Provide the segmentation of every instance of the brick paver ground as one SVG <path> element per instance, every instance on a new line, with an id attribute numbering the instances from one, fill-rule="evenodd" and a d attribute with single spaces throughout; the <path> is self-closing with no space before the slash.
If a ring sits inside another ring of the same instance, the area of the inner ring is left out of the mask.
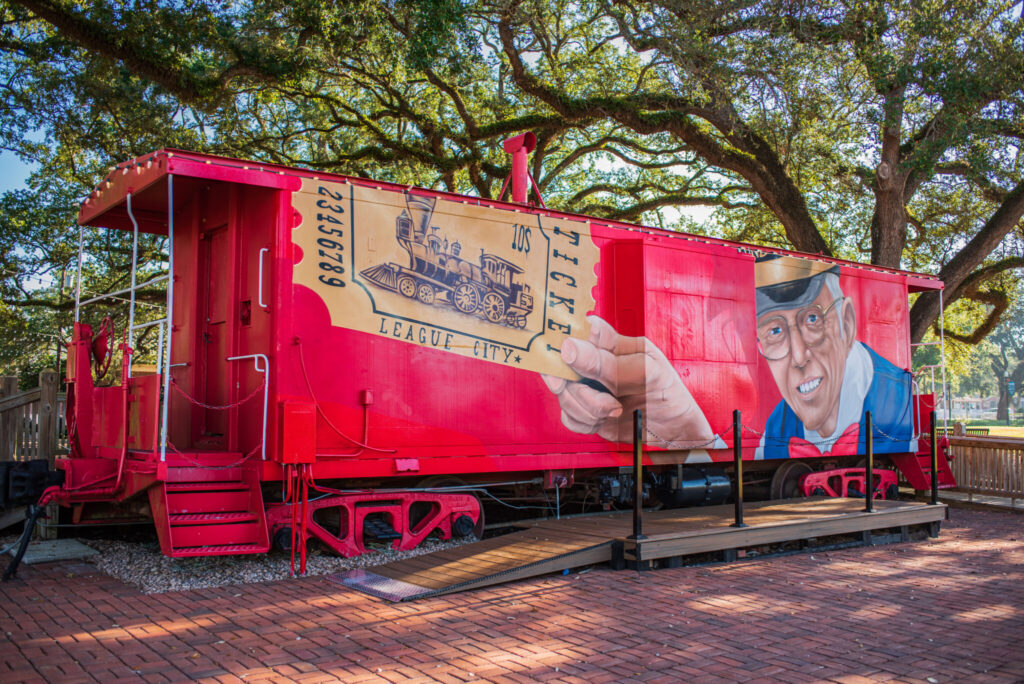
<path id="1" fill-rule="evenodd" d="M 956 509 L 937 540 L 881 547 L 743 561 L 734 564 L 639 573 L 598 568 L 579 574 L 543 578 L 406 604 L 389 604 L 317 578 L 146 596 L 80 562 L 21 568 L 17 580 L 0 586 L 0 682 L 59 681 L 344 681 L 348 682 L 463 681 L 675 682 L 778 681 L 1024 682 L 1024 516 L 1012 513 Z"/>

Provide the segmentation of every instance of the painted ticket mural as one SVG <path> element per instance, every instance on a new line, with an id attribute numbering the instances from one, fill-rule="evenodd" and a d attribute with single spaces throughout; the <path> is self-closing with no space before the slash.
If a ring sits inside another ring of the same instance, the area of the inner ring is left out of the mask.
<path id="1" fill-rule="evenodd" d="M 327 304 L 333 325 L 399 339 L 405 342 L 570 379 L 580 377 L 561 360 L 560 351 L 564 338 L 589 336 L 589 323 L 585 315 L 594 305 L 595 268 L 599 254 L 585 222 L 549 218 L 444 199 L 412 192 L 400 193 L 348 184 L 307 179 L 292 201 L 302 220 L 293 232 L 293 241 L 302 251 L 302 258 L 295 268 L 295 282 L 315 290 Z"/>

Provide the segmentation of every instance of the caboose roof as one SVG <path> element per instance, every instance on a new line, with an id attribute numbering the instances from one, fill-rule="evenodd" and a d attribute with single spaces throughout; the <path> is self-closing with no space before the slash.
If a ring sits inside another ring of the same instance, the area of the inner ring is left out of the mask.
<path id="1" fill-rule="evenodd" d="M 521 212 L 589 221 L 593 224 L 641 232 L 660 236 L 817 260 L 841 265 L 845 267 L 907 277 L 910 292 L 942 289 L 943 283 L 935 276 L 887 268 L 834 258 L 695 235 L 505 202 L 396 184 L 268 163 L 242 160 L 169 148 L 165 148 L 116 165 L 81 205 L 78 221 L 81 225 L 108 227 L 112 229 L 131 230 L 133 225 L 127 215 L 126 196 L 132 194 L 133 213 L 143 232 L 167 235 L 168 176 L 173 176 L 175 210 L 186 201 L 197 186 L 213 181 L 273 188 L 294 192 L 300 188 L 303 179 L 323 179 L 431 196 Z"/>

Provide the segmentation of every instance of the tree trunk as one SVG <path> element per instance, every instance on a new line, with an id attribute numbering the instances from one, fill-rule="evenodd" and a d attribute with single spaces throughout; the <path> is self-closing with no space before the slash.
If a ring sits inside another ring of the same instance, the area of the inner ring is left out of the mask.
<path id="1" fill-rule="evenodd" d="M 1007 390 L 1007 386 L 1005 380 L 1001 380 L 999 386 L 999 395 L 996 419 L 1000 421 L 1004 421 L 1008 420 L 1008 412 L 1009 398 Z"/>
<path id="2" fill-rule="evenodd" d="M 876 203 L 871 228 L 871 258 L 872 264 L 888 268 L 899 269 L 907 235 L 907 224 L 904 206 L 905 202 L 901 183 L 898 187 L 886 190 L 880 188 L 875 191 Z"/>
<path id="3" fill-rule="evenodd" d="M 994 373 L 997 389 L 998 399 L 996 419 L 1003 421 L 1007 420 L 1007 410 L 1009 399 L 1007 389 L 1007 372 L 1009 368 L 1009 363 L 1005 356 L 1005 353 L 1001 351 L 1001 358 L 992 359 L 991 366 Z"/>
<path id="4" fill-rule="evenodd" d="M 883 93 L 885 97 L 884 110 L 887 123 L 880 131 L 881 137 L 880 162 L 875 170 L 874 188 L 875 204 L 871 226 L 871 264 L 889 268 L 899 269 L 906 240 L 906 218 L 905 205 L 909 198 L 907 188 L 908 172 L 899 168 L 904 156 L 901 147 L 902 130 L 901 121 L 904 108 L 904 86 L 892 88 Z"/>
<path id="5" fill-rule="evenodd" d="M 938 292 L 933 291 L 921 293 L 911 308 L 910 313 L 911 343 L 920 343 L 930 327 L 938 318 L 940 311 L 940 296 Z"/>

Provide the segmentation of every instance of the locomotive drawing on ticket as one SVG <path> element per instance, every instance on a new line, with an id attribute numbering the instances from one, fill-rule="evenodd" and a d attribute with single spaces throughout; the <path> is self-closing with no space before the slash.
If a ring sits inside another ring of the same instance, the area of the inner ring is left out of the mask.
<path id="1" fill-rule="evenodd" d="M 527 329 L 528 319 L 534 308 L 534 300 L 530 286 L 524 279 L 524 268 L 507 259 L 479 248 L 479 255 L 475 262 L 464 254 L 464 248 L 457 238 L 452 241 L 430 222 L 438 198 L 405 194 L 406 209 L 395 219 L 395 239 L 409 257 L 408 266 L 390 262 L 376 265 L 361 271 L 360 275 L 375 286 L 394 292 L 429 306 L 449 306 L 466 315 L 477 316 L 493 323 L 520 329 Z"/>
<path id="2" fill-rule="evenodd" d="M 307 179 L 292 201 L 299 220 L 292 234 L 298 256 L 294 282 L 312 289 L 328 309 L 332 325 L 455 354 L 570 379 L 579 377 L 560 357 L 563 339 L 589 335 L 587 313 L 593 310 L 600 250 L 591 237 L 589 223 L 572 217 L 536 214 L 480 202 L 458 200 L 434 193 Z"/>

